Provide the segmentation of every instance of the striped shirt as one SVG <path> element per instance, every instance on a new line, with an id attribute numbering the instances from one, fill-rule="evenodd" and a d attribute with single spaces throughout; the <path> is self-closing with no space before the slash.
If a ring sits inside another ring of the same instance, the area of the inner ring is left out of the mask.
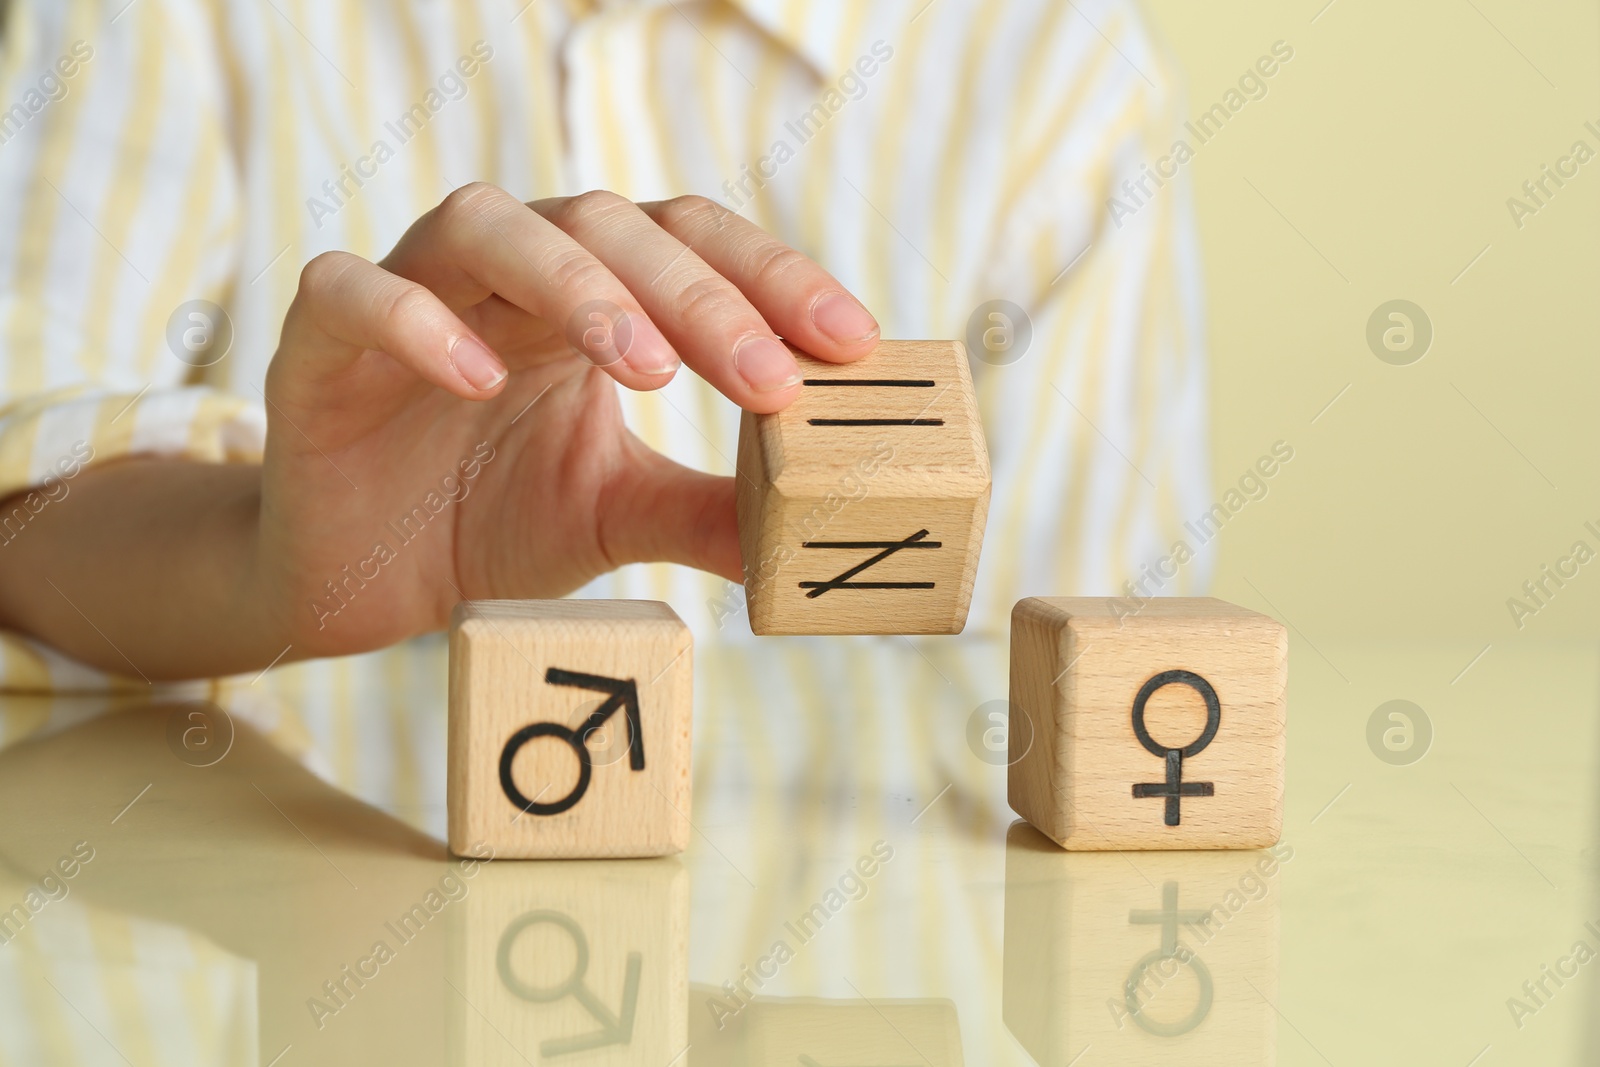
<path id="1" fill-rule="evenodd" d="M 1179 111 L 1169 68 L 1126 0 L 1055 4 L 1032 0 L 641 2 L 426 0 L 398 4 L 344 0 L 14 0 L 5 31 L 0 110 L 0 493 L 72 487 L 61 472 L 135 452 L 221 461 L 254 459 L 263 435 L 261 383 L 303 263 L 328 248 L 380 258 L 413 220 L 456 186 L 482 178 L 527 200 L 603 187 L 640 200 L 697 192 L 720 200 L 822 263 L 874 310 L 887 337 L 966 337 L 979 305 L 1001 298 L 1025 310 L 1032 339 L 993 362 L 973 361 L 994 471 L 994 494 L 969 629 L 1003 634 L 1011 605 L 1024 594 L 1117 592 L 1182 537 L 1182 523 L 1209 504 L 1205 382 L 1193 223 L 1184 180 L 1149 185 L 1132 214 L 1106 207 L 1170 145 Z M 690 466 L 730 474 L 739 412 L 691 374 L 655 394 L 625 394 L 626 418 L 643 439 Z M 728 583 L 684 568 L 648 564 L 602 578 L 582 594 L 668 600 L 702 637 L 746 631 L 742 618 L 727 623 Z M 15 688 L 99 686 L 107 681 L 31 642 L 7 635 L 0 684 Z M 223 358 L 195 360 L 181 344 L 195 299 L 225 307 L 233 337 Z M 1209 561 L 1203 553 L 1159 589 L 1180 594 L 1202 586 Z M 26 527 L 14 508 L 0 541 Z"/>
<path id="2" fill-rule="evenodd" d="M 1030 341 L 973 368 L 993 464 L 994 496 L 966 642 L 778 639 L 730 649 L 749 637 L 724 581 L 676 567 L 631 566 L 581 594 L 668 600 L 697 632 L 696 812 L 740 810 L 758 781 L 757 812 L 685 857 L 698 886 L 727 880 L 725 850 L 763 893 L 740 907 L 697 894 L 692 979 L 715 986 L 752 960 L 774 927 L 876 838 L 891 840 L 924 889 L 907 915 L 928 955 L 899 959 L 876 926 L 848 920 L 867 987 L 914 991 L 929 974 L 959 998 L 991 998 L 1000 963 L 986 926 L 948 924 L 969 903 L 967 874 L 917 829 L 948 817 L 990 842 L 1007 821 L 1002 772 L 973 760 L 960 739 L 967 709 L 1002 696 L 1008 609 L 1022 595 L 1115 593 L 1171 548 L 1209 503 L 1205 372 L 1194 226 L 1184 177 L 1152 187 L 1145 164 L 1169 150 L 1180 118 L 1175 79 L 1129 0 L 637 0 L 12 0 L 0 44 L 0 495 L 35 491 L 0 519 L 0 543 L 25 534 L 29 510 L 58 502 L 83 466 L 137 453 L 248 463 L 261 454 L 263 378 L 302 264 L 328 248 L 380 258 L 415 218 L 465 182 L 490 180 L 526 200 L 605 187 L 639 200 L 697 192 L 721 201 L 822 263 L 874 311 L 886 337 L 966 338 L 1006 324 L 978 312 L 993 299 L 1024 309 Z M 100 1062 L 102 1050 L 36 978 L 46 975 L 139 1062 L 250 1062 L 255 970 L 196 934 L 71 899 L 41 916 L 68 945 L 99 944 L 79 968 L 41 940 L 0 952 L 0 986 L 43 990 L 0 1033 L 0 1062 Z M 342 788 L 438 836 L 444 825 L 444 643 L 436 634 L 381 653 L 301 664 L 198 688 Z M 690 374 L 655 394 L 623 394 L 627 421 L 649 443 L 690 466 L 731 474 L 739 413 Z M 145 687 L 100 674 L 18 634 L 0 634 L 0 690 L 53 692 L 34 719 L 9 697 L 0 744 L 49 732 L 64 691 Z M 232 340 L 222 359 L 194 359 L 183 343 L 192 300 L 225 308 Z M 818 995 L 851 996 L 821 955 L 800 964 L 795 983 Z M 997 1018 L 962 1019 L 968 1053 L 1010 1046 Z M 1204 586 L 1210 559 L 1204 551 L 1158 589 L 1183 594 Z M 915 828 L 905 820 L 930 799 L 940 806 Z"/>

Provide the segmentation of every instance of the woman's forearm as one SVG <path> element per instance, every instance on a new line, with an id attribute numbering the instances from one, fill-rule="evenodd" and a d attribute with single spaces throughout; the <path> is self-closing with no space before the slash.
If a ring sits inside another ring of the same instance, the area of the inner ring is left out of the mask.
<path id="1" fill-rule="evenodd" d="M 135 459 L 87 469 L 48 496 L 18 494 L 0 504 L 0 626 L 33 636 L 73 658 L 113 674 L 149 681 L 224 675 L 261 669 L 283 652 L 282 627 L 260 585 L 257 555 L 261 475 L 258 465 L 214 465 L 175 460 Z"/>

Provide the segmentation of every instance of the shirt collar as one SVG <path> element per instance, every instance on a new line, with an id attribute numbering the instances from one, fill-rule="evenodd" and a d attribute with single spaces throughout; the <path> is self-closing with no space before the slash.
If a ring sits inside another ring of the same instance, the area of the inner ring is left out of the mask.
<path id="1" fill-rule="evenodd" d="M 828 20 L 811 17 L 816 4 L 815 0 L 803 0 L 798 5 L 791 0 L 723 0 L 776 42 L 794 53 L 811 67 L 817 76 L 825 78 L 833 76 L 836 64 L 835 51 L 837 40 L 828 30 Z M 677 6 L 676 0 L 591 0 L 599 10 Z M 785 8 L 792 9 L 794 13 L 786 17 Z M 690 12 L 682 12 L 685 18 L 693 18 Z"/>
<path id="2" fill-rule="evenodd" d="M 833 20 L 814 18 L 816 3 L 791 4 L 781 0 L 729 0 L 730 4 L 777 42 L 793 51 L 811 66 L 818 77 L 827 78 L 835 76 L 837 35 L 829 32 L 828 26 Z M 794 12 L 785 18 L 785 8 Z"/>

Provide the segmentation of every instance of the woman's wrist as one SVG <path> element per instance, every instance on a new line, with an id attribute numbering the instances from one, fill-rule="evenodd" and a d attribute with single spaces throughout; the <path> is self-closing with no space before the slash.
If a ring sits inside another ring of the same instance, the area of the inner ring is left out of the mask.
<path id="1" fill-rule="evenodd" d="M 215 676 L 261 669 L 284 648 L 283 612 L 267 582 L 259 547 L 261 480 L 259 465 L 211 465 L 179 460 L 136 458 L 92 467 L 74 480 L 71 493 L 38 513 L 21 536 L 0 547 L 0 624 L 37 638 L 75 659 L 111 674 L 153 681 Z"/>

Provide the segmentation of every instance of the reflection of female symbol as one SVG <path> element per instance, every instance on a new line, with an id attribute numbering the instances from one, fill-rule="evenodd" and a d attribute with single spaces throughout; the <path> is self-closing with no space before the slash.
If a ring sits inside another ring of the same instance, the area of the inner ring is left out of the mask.
<path id="1" fill-rule="evenodd" d="M 592 775 L 592 758 L 586 743 L 620 707 L 624 709 L 629 729 L 630 768 L 634 771 L 643 771 L 645 762 L 637 688 L 633 679 L 618 679 L 580 673 L 552 667 L 546 672 L 546 682 L 553 685 L 590 689 L 611 694 L 577 731 L 555 722 L 534 723 L 515 732 L 503 748 L 499 766 L 500 780 L 503 790 L 512 803 L 525 812 L 536 815 L 555 815 L 574 807 L 586 792 Z M 570 794 L 552 802 L 541 803 L 524 795 L 515 783 L 512 772 L 515 757 L 524 744 L 539 736 L 555 737 L 571 746 L 579 762 L 579 776 Z"/>
<path id="2" fill-rule="evenodd" d="M 1175 1037 L 1193 1030 L 1208 1014 L 1213 1000 L 1213 984 L 1209 971 L 1199 957 L 1192 953 L 1167 955 L 1159 948 L 1148 953 L 1135 963 L 1125 982 L 1125 1003 L 1129 1014 L 1141 1029 L 1160 1037 Z M 1153 966 L 1168 960 L 1174 961 L 1179 965 L 1191 968 L 1199 987 L 1195 1006 L 1185 1018 L 1169 1022 L 1150 1017 L 1140 1002 L 1139 987 L 1149 969 Z"/>
<path id="3" fill-rule="evenodd" d="M 1184 670 L 1168 670 L 1155 675 L 1146 681 L 1137 694 L 1132 709 L 1132 723 L 1135 734 L 1146 749 L 1158 757 L 1165 758 L 1167 780 L 1163 783 L 1142 783 L 1131 786 L 1134 798 L 1150 797 L 1166 798 L 1164 825 L 1175 826 L 1180 824 L 1180 797 L 1214 796 L 1214 784 L 1210 782 L 1182 782 L 1182 761 L 1199 753 L 1214 739 L 1220 723 L 1220 702 L 1214 689 L 1207 680 L 1195 673 Z M 1150 697 L 1158 689 L 1173 683 L 1185 684 L 1196 690 L 1204 700 L 1207 712 L 1205 727 L 1195 741 L 1181 749 L 1169 749 L 1154 741 L 1145 726 L 1145 708 Z"/>
<path id="4" fill-rule="evenodd" d="M 1129 924 L 1161 926 L 1161 945 L 1137 961 L 1130 970 L 1124 986 L 1125 1001 L 1129 1014 L 1142 1029 L 1157 1036 L 1172 1037 L 1187 1033 L 1204 1020 L 1212 1004 L 1213 984 L 1208 970 L 1198 956 L 1178 942 L 1178 924 L 1204 922 L 1211 916 L 1209 912 L 1200 910 L 1180 911 L 1178 907 L 1179 885 L 1169 880 L 1163 885 L 1161 910 L 1133 910 L 1129 915 Z M 1141 987 L 1152 965 L 1158 968 L 1156 992 L 1160 992 L 1181 966 L 1189 966 L 1198 984 L 1196 1004 L 1187 1017 L 1171 1022 L 1148 1017 L 1140 998 Z M 1159 966 L 1167 961 L 1172 961 L 1171 968 Z"/>
<path id="5" fill-rule="evenodd" d="M 588 942 L 582 930 L 568 915 L 550 910 L 527 912 L 507 926 L 500 938 L 496 955 L 497 971 L 504 986 L 517 998 L 536 1003 L 551 1003 L 571 996 L 600 1025 L 600 1029 L 590 1034 L 546 1040 L 540 1046 L 541 1055 L 548 1058 L 610 1045 L 631 1043 L 643 957 L 637 951 L 629 954 L 620 1011 L 615 1016 L 583 982 L 589 962 Z M 572 939 L 574 955 L 573 971 L 565 981 L 549 987 L 538 987 L 525 982 L 514 972 L 511 956 L 517 940 L 524 931 L 537 925 L 551 925 L 563 930 Z"/>

